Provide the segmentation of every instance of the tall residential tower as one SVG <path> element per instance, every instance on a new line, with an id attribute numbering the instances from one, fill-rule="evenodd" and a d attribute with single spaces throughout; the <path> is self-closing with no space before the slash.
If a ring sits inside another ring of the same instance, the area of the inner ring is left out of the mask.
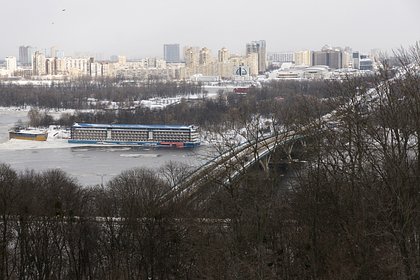
<path id="1" fill-rule="evenodd" d="M 164 60 L 168 63 L 179 63 L 180 61 L 180 53 L 179 44 L 165 44 L 164 47 Z"/>
<path id="2" fill-rule="evenodd" d="M 266 54 L 267 54 L 266 49 L 266 41 L 264 40 L 261 40 L 257 41 L 253 41 L 250 43 L 246 44 L 246 54 L 247 56 L 252 53 L 256 53 L 258 56 L 258 71 L 259 73 L 263 73 L 265 72 L 267 68 L 267 64 L 266 59 L 267 59 Z"/>
<path id="3" fill-rule="evenodd" d="M 20 46 L 19 49 L 19 61 L 21 65 L 25 65 L 26 66 L 31 65 L 32 61 L 32 58 L 34 50 L 35 49 L 30 46 Z"/>

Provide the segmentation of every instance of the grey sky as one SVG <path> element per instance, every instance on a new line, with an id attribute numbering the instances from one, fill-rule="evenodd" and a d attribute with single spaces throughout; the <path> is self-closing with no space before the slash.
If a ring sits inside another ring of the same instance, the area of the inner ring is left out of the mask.
<path id="1" fill-rule="evenodd" d="M 326 44 L 334 46 L 349 46 L 356 50 L 367 51 L 374 48 L 390 49 L 402 46 L 409 46 L 420 40 L 420 0 L 282 0 L 213 0 L 209 1 L 191 0 L 42 0 L 0 0 L 0 22 L 1 26 L 0 59 L 8 55 L 18 55 L 18 46 L 29 45 L 42 49 L 56 46 L 71 55 L 76 52 L 102 53 L 107 56 L 113 54 L 120 54 L 132 57 L 162 56 L 163 43 L 177 43 L 181 45 L 206 46 L 211 48 L 215 54 L 218 49 L 225 46 L 233 52 L 243 53 L 247 41 L 266 39 L 268 51 L 281 51 L 307 49 L 317 50 Z"/>

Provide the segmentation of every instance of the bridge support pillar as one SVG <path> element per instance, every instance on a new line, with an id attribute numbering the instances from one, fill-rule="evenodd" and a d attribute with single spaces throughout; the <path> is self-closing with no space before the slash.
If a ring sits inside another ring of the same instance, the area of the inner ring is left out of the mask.
<path id="1" fill-rule="evenodd" d="M 298 140 L 291 143 L 285 148 L 287 156 L 287 158 L 290 162 L 292 159 L 292 153 L 296 143 L 297 143 L 304 148 L 306 147 L 306 141 L 302 140 L 303 139 L 298 139 Z"/>
<path id="2" fill-rule="evenodd" d="M 269 155 L 259 160 L 259 162 L 264 172 L 267 174 L 269 173 L 269 164 L 271 157 L 271 155 Z"/>
<path id="3" fill-rule="evenodd" d="M 287 158 L 290 162 L 292 159 L 292 158 L 291 154 L 293 149 L 294 143 L 290 144 L 287 148 Z"/>

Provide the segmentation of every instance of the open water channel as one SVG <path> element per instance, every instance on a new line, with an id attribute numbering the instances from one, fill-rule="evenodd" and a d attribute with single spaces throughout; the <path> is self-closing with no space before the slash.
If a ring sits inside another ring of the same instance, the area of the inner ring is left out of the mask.
<path id="1" fill-rule="evenodd" d="M 193 167 L 203 163 L 208 157 L 208 148 L 204 146 L 193 149 L 181 149 L 163 148 L 129 147 L 114 146 L 110 147 L 96 146 L 76 146 L 68 143 L 64 140 L 50 140 L 45 142 L 41 142 L 22 140 L 8 140 L 8 131 L 18 120 L 27 121 L 27 112 L 4 109 L 0 109 L 0 163 L 7 163 L 14 169 L 20 171 L 29 170 L 42 171 L 55 168 L 60 168 L 75 179 L 81 184 L 86 186 L 104 183 L 108 181 L 114 176 L 125 170 L 138 167 L 152 168 L 157 170 L 169 161 L 173 161 L 187 164 Z"/>

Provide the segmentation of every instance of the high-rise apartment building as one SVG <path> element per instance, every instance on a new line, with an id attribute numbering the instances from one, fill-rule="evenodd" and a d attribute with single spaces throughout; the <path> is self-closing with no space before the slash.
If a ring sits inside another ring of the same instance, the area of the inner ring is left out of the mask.
<path id="1" fill-rule="evenodd" d="M 258 53 L 251 53 L 247 55 L 245 64 L 249 66 L 249 75 L 254 76 L 258 75 L 259 69 L 259 57 Z"/>
<path id="2" fill-rule="evenodd" d="M 180 51 L 179 44 L 165 44 L 164 47 L 164 60 L 168 63 L 179 63 L 180 61 Z"/>
<path id="3" fill-rule="evenodd" d="M 56 56 L 54 57 L 60 58 L 64 58 L 65 55 L 63 50 L 56 50 Z"/>
<path id="4" fill-rule="evenodd" d="M 53 57 L 49 57 L 51 58 L 46 58 L 45 67 L 45 74 L 50 75 L 57 75 L 57 58 Z"/>
<path id="5" fill-rule="evenodd" d="M 50 48 L 50 57 L 52 58 L 57 57 L 57 51 L 58 51 L 56 46 L 54 46 Z"/>
<path id="6" fill-rule="evenodd" d="M 17 62 L 16 57 L 12 56 L 8 56 L 5 58 L 6 64 L 6 69 L 9 73 L 11 76 L 17 69 Z"/>
<path id="7" fill-rule="evenodd" d="M 319 51 L 314 51 L 312 54 L 312 64 L 313 66 L 318 65 L 326 65 L 328 64 L 327 57 L 327 52 Z"/>
<path id="8" fill-rule="evenodd" d="M 312 65 L 312 58 L 311 51 L 309 50 L 302 50 L 304 51 L 299 51 L 294 53 L 295 65 L 310 66 Z"/>
<path id="9" fill-rule="evenodd" d="M 343 67 L 343 63 L 342 59 L 343 53 L 341 50 L 337 49 L 327 49 L 323 48 L 323 50 L 319 51 L 314 51 L 312 54 L 312 65 L 325 65 L 331 68 L 332 69 L 339 69 Z"/>
<path id="10" fill-rule="evenodd" d="M 367 55 L 360 55 L 360 57 L 359 64 L 360 62 L 359 69 L 362 70 L 366 70 L 373 71 L 374 67 L 374 64 L 372 59 Z"/>
<path id="11" fill-rule="evenodd" d="M 199 55 L 200 51 L 198 47 L 186 47 L 184 51 L 184 56 L 186 67 L 194 67 L 198 66 L 199 62 Z"/>
<path id="12" fill-rule="evenodd" d="M 294 57 L 294 53 L 292 52 L 272 52 L 268 53 L 268 58 L 267 60 L 271 63 L 275 62 L 279 63 L 294 62 L 295 58 Z"/>
<path id="13" fill-rule="evenodd" d="M 265 40 L 260 40 L 258 41 L 253 41 L 250 43 L 246 44 L 246 54 L 247 56 L 252 53 L 257 53 L 258 55 L 258 72 L 261 73 L 265 72 L 267 68 L 267 64 L 266 59 L 267 59 L 266 54 L 266 44 Z"/>
<path id="14" fill-rule="evenodd" d="M 212 61 L 212 59 L 211 50 L 205 47 L 201 49 L 199 55 L 199 65 L 207 65 L 211 63 Z"/>
<path id="15" fill-rule="evenodd" d="M 229 52 L 227 48 L 223 48 L 218 51 L 218 62 L 223 63 L 229 62 L 228 61 L 230 56 Z"/>
<path id="16" fill-rule="evenodd" d="M 32 58 L 34 50 L 35 49 L 30 46 L 20 46 L 19 49 L 19 61 L 21 64 L 26 66 L 31 65 L 32 61 Z"/>
<path id="17" fill-rule="evenodd" d="M 32 65 L 33 75 L 37 76 L 44 75 L 47 73 L 46 70 L 46 58 L 44 54 L 38 51 L 36 51 L 33 56 L 33 60 Z"/>
<path id="18" fill-rule="evenodd" d="M 118 58 L 118 64 L 120 65 L 124 65 L 127 63 L 127 59 L 126 56 L 119 55 Z"/>
<path id="19" fill-rule="evenodd" d="M 357 51 L 352 53 L 352 65 L 354 69 L 360 69 L 360 53 Z"/>

